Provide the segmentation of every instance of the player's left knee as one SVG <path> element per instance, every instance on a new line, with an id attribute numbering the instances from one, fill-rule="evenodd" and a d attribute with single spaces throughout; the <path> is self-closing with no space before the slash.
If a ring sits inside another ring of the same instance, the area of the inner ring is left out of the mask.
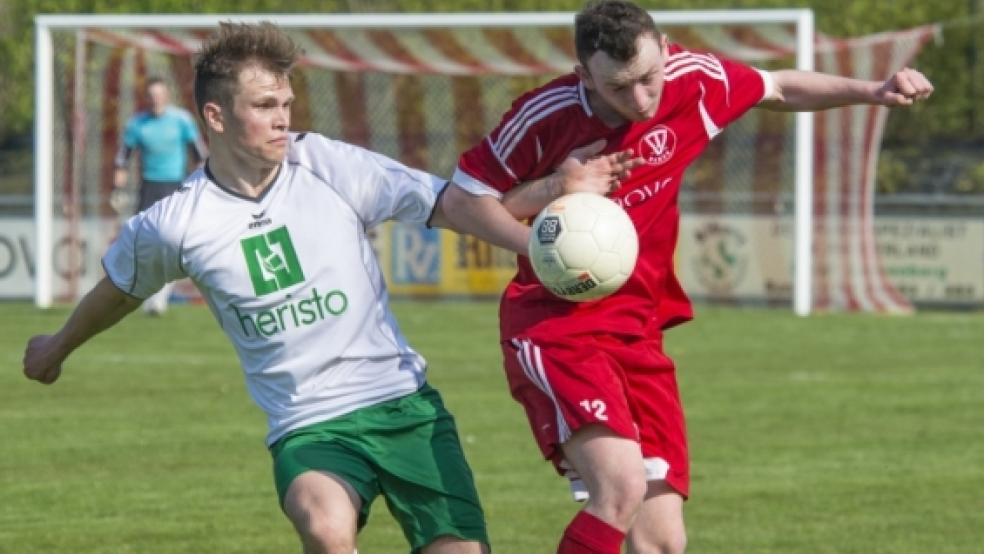
<path id="1" fill-rule="evenodd" d="M 684 554 L 687 544 L 687 539 L 686 534 L 682 529 L 677 532 L 671 533 L 671 536 L 666 537 L 665 540 L 658 545 L 658 554 Z"/>
<path id="2" fill-rule="evenodd" d="M 686 539 L 678 542 L 663 541 L 658 543 L 646 543 L 642 544 L 632 543 L 629 552 L 632 554 L 684 554 L 686 547 Z"/>
<path id="3" fill-rule="evenodd" d="M 629 550 L 630 554 L 684 554 L 687 544 L 687 539 L 685 530 L 682 526 L 669 528 L 662 527 L 657 530 L 649 529 L 641 529 L 637 525 L 629 534 L 628 538 Z"/>

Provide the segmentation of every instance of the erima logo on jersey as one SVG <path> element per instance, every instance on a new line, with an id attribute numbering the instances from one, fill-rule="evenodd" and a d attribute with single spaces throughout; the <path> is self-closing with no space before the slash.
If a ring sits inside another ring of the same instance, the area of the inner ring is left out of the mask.
<path id="1" fill-rule="evenodd" d="M 248 229 L 254 229 L 271 224 L 272 222 L 272 218 L 264 217 L 267 211 L 263 210 L 258 214 L 250 214 L 253 220 L 253 221 L 248 224 Z"/>
<path id="2" fill-rule="evenodd" d="M 282 226 L 267 233 L 246 238 L 241 240 L 241 246 L 256 296 L 263 296 L 305 281 L 304 275 L 286 226 Z"/>
<path id="3" fill-rule="evenodd" d="M 248 229 L 254 229 L 262 227 L 268 225 L 272 223 L 272 218 L 266 218 L 250 222 L 248 225 Z"/>

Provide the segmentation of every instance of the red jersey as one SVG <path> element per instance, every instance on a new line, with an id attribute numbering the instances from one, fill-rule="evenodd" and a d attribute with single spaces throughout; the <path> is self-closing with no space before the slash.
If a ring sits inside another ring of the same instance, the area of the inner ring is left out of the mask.
<path id="1" fill-rule="evenodd" d="M 730 60 L 684 50 L 672 44 L 664 72 L 665 83 L 658 110 L 652 119 L 610 128 L 591 112 L 584 86 L 575 74 L 563 76 L 518 98 L 496 128 L 484 140 L 461 156 L 453 181 L 476 194 L 502 194 L 518 184 L 548 176 L 575 149 L 605 138 L 604 154 L 628 149 L 645 160 L 611 197 L 627 211 L 639 235 L 639 257 L 632 276 L 616 293 L 594 302 L 576 303 L 557 298 L 539 283 L 526 257 L 519 256 L 519 271 L 504 292 L 500 312 L 502 337 L 603 332 L 642 336 L 691 319 L 693 307 L 674 274 L 673 257 L 679 226 L 678 195 L 684 172 L 717 133 L 764 98 L 768 79 L 762 72 Z"/>

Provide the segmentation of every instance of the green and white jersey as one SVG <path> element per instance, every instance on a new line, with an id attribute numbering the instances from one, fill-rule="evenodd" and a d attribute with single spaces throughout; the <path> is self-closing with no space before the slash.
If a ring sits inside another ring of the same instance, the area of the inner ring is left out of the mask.
<path id="1" fill-rule="evenodd" d="M 260 198 L 243 197 L 219 185 L 205 169 L 191 175 L 178 192 L 130 219 L 102 261 L 109 277 L 123 292 L 145 299 L 173 279 L 191 277 L 238 353 L 250 395 L 269 417 L 268 445 L 290 430 L 414 392 L 425 382 L 425 360 L 409 346 L 388 306 L 388 295 L 367 230 L 388 219 L 425 223 L 446 181 L 361 148 L 309 133 L 292 135 L 288 155 L 276 178 Z"/>

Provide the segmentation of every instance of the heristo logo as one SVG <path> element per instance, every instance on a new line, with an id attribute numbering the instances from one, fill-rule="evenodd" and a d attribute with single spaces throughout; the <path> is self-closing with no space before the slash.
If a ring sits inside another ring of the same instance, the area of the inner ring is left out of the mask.
<path id="1" fill-rule="evenodd" d="M 321 294 L 315 286 L 309 292 L 305 289 L 305 297 L 296 297 L 288 293 L 284 302 L 270 308 L 253 311 L 234 305 L 230 306 L 239 322 L 246 337 L 256 334 L 268 337 L 293 329 L 311 325 L 324 320 L 331 316 L 340 316 L 348 309 L 348 298 L 344 291 L 336 289 Z M 255 293 L 258 297 L 279 291 L 302 282 L 305 278 L 287 228 L 284 226 L 264 234 L 242 239 L 241 244 Z"/>
<path id="2" fill-rule="evenodd" d="M 263 296 L 304 281 L 304 276 L 287 228 L 283 226 L 264 234 L 242 239 L 241 244 L 256 296 Z"/>

